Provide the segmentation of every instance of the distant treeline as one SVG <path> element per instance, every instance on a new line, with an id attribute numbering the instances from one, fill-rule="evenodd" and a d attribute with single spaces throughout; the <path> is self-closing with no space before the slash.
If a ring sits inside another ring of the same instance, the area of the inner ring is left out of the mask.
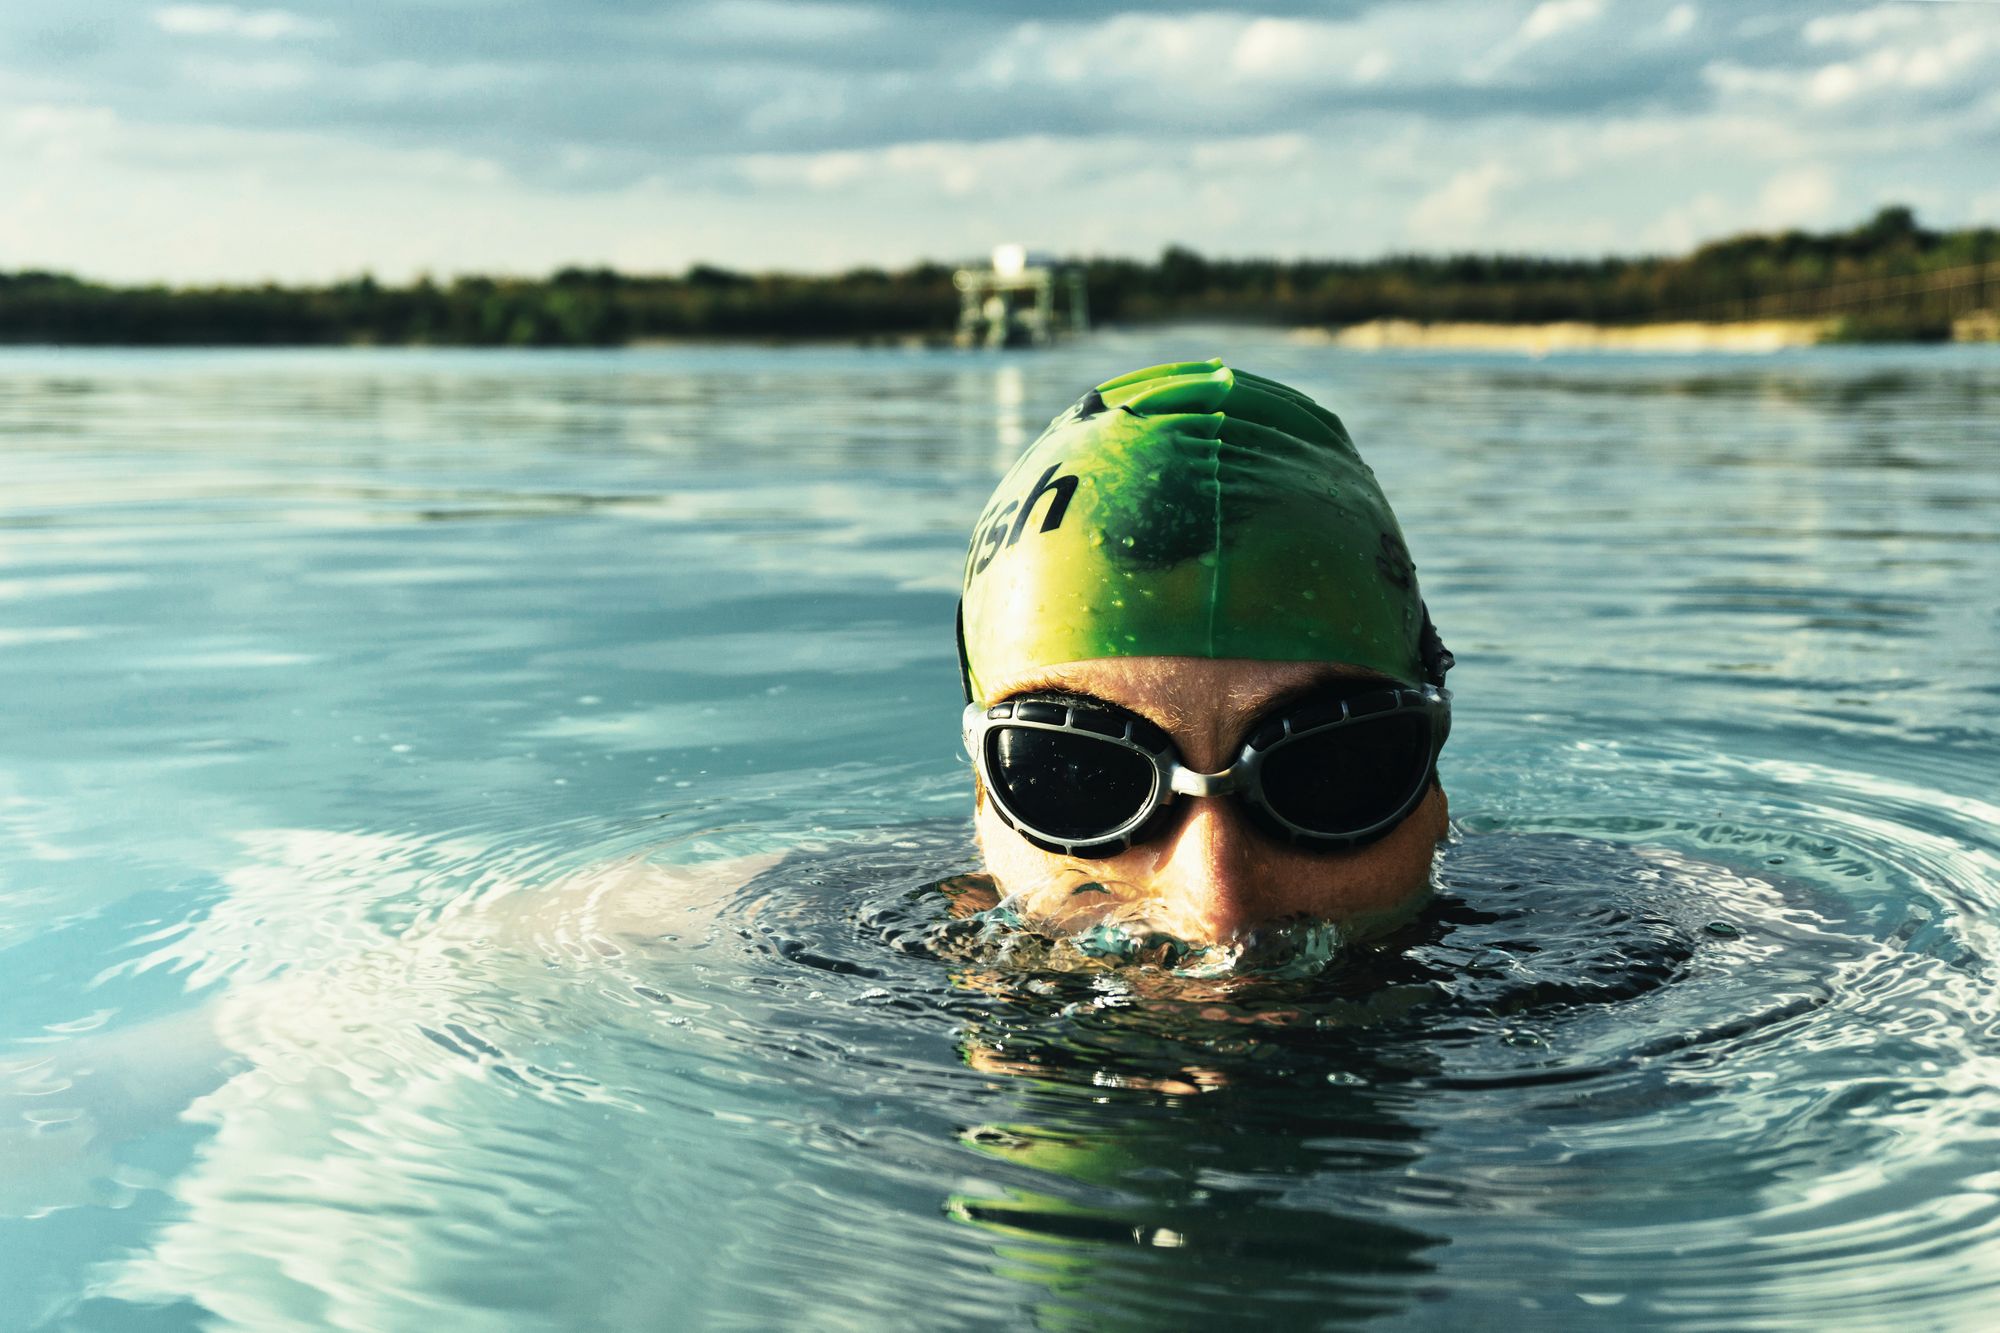
<path id="1" fill-rule="evenodd" d="M 1948 337 L 1953 317 L 2000 303 L 2000 230 L 1985 228 L 1940 232 L 1922 228 L 1908 208 L 1890 207 L 1851 231 L 1744 235 L 1712 243 L 1682 257 L 1559 259 L 1501 255 L 1397 256 L 1365 261 L 1214 259 L 1172 246 L 1156 260 L 1080 259 L 1095 322 L 1141 323 L 1194 319 L 1337 327 L 1378 318 L 1519 323 L 1574 319 L 1604 323 L 1799 317 L 1838 318 L 1847 337 L 1900 339 Z M 321 287 L 112 287 L 49 272 L 0 273 L 0 342 L 82 344 L 398 344 L 605 346 L 652 339 L 881 339 L 946 337 L 955 326 L 959 302 L 948 266 L 927 263 L 896 271 L 859 269 L 836 275 L 744 274 L 700 264 L 677 276 L 628 275 L 604 268 L 566 268 L 545 279 L 471 277 L 390 287 L 365 277 Z"/>

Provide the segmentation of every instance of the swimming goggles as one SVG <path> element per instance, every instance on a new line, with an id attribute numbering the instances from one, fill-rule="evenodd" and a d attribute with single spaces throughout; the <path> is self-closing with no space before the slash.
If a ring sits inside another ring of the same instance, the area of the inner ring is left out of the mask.
<path id="1" fill-rule="evenodd" d="M 1438 685 L 1388 688 L 1281 708 L 1253 727 L 1235 762 L 1218 773 L 1202 773 L 1186 766 L 1164 729 L 1127 710 L 1101 701 L 1029 695 L 986 707 L 970 703 L 963 713 L 963 735 L 989 797 L 1002 820 L 1029 842 L 1047 851 L 1085 858 L 1110 857 L 1161 832 L 1175 797 L 1235 796 L 1258 827 L 1282 843 L 1318 850 L 1350 849 L 1377 840 L 1398 825 L 1423 799 L 1449 731 L 1451 693 Z"/>

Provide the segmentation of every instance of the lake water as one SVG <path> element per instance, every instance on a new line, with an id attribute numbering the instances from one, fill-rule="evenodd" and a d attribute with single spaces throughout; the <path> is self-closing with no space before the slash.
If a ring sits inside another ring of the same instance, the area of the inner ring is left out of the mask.
<path id="1" fill-rule="evenodd" d="M 2000 359 L 1991 348 L 1814 351 L 1759 358 L 1376 356 L 1209 328 L 1099 338 L 1040 355 L 718 347 L 601 353 L 4 351 L 0 367 L 0 1327 L 81 1329 L 1132 1328 L 1264 1321 L 1272 1326 L 1978 1326 L 2000 1293 L 2000 538 Z M 1456 669 L 1457 721 L 1442 767 L 1457 827 L 1425 918 L 1313 980 L 1204 986 L 1137 969 L 1053 971 L 1010 942 L 953 933 L 931 882 L 973 868 L 950 622 L 965 532 L 1007 461 L 1088 383 L 1149 362 L 1215 354 L 1301 386 L 1343 414 L 1397 507 Z"/>

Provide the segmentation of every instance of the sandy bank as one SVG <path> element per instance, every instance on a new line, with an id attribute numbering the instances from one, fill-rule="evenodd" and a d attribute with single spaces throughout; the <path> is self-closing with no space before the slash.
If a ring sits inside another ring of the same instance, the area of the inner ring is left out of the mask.
<path id="1" fill-rule="evenodd" d="M 1578 322 L 1535 324 L 1425 323 L 1402 320 L 1377 320 L 1336 330 L 1302 329 L 1295 334 L 1303 340 L 1363 349 L 1412 348 L 1502 350 L 1537 356 L 1569 351 L 1700 352 L 1705 351 L 1766 352 L 1813 345 L 1825 339 L 1835 326 L 1831 320 L 1778 320 L 1725 323 L 1682 322 L 1627 326 L 1607 326 Z"/>

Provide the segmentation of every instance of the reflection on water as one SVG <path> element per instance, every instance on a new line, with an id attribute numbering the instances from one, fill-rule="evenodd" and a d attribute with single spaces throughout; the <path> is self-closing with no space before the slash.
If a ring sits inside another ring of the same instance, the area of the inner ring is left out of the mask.
<path id="1" fill-rule="evenodd" d="M 1087 343 L 1028 358 L 752 349 L 572 355 L 12 353 L 0 360 L 0 418 L 14 470 L 0 503 L 0 838 L 0 1324 L 16 1327 L 1155 1327 L 1201 1323 L 1974 1325 L 1985 1315 L 2000 1251 L 1994 715 L 1998 364 L 1973 352 L 1814 353 L 1757 361 L 1362 356 L 1229 334 Z M 948 629 L 963 529 L 1019 435 L 1103 373 L 1216 348 L 1323 395 L 1344 413 L 1396 502 L 1453 649 L 1460 718 L 1442 772 L 1459 824 L 1429 909 L 1403 929 L 1288 976 L 1185 976 L 953 915 L 977 899 Z"/>

